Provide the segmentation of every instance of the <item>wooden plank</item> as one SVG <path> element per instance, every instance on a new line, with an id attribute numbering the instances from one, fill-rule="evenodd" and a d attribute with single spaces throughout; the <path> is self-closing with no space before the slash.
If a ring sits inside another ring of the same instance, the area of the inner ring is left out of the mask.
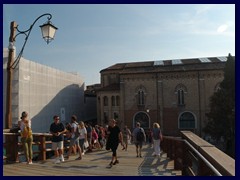
<path id="1" fill-rule="evenodd" d="M 221 173 L 226 176 L 227 175 L 235 176 L 235 160 L 215 147 L 201 147 L 199 151 L 200 151 L 200 153 L 204 155 L 204 156 L 210 163 L 214 165 L 214 167 L 220 171 L 220 173 Z"/>
<path id="2" fill-rule="evenodd" d="M 117 151 L 120 163 L 110 168 L 107 167 L 111 159 L 112 152 L 104 150 L 94 150 L 94 152 L 85 154 L 81 160 L 75 160 L 79 155 L 72 155 L 69 159 L 59 164 L 54 164 L 54 159 L 48 159 L 45 161 L 41 161 L 35 162 L 31 165 L 27 165 L 25 162 L 23 163 L 5 164 L 3 167 L 3 175 L 6 176 L 57 176 L 147 176 L 145 175 L 151 176 L 174 175 L 172 176 L 181 175 L 181 171 L 177 171 L 173 169 L 174 165 L 174 162 L 166 157 L 166 154 L 162 154 L 160 159 L 156 158 L 152 156 L 153 149 L 146 145 L 144 146 L 142 156 L 143 154 L 143 158 L 136 157 L 135 146 L 129 144 L 128 151 L 122 151 L 120 146 L 118 151 Z"/>
<path id="3" fill-rule="evenodd" d="M 200 146 L 201 147 L 203 146 L 208 147 L 214 147 L 214 146 L 201 138 L 195 134 L 189 131 L 181 131 L 182 134 L 184 139 L 185 139 L 198 150 Z"/>

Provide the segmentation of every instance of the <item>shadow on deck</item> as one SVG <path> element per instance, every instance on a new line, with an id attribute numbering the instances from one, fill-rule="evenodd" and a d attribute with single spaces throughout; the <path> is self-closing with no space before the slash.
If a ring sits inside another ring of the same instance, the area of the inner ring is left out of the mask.
<path id="1" fill-rule="evenodd" d="M 24 162 L 20 163 L 8 164 L 3 165 L 3 175 L 6 176 L 172 176 L 181 175 L 181 171 L 174 170 L 174 161 L 167 158 L 166 153 L 162 153 L 159 158 L 152 156 L 153 150 L 149 145 L 145 145 L 142 152 L 143 158 L 136 157 L 135 146 L 133 145 L 129 145 L 128 151 L 122 151 L 120 145 L 117 151 L 120 163 L 109 169 L 108 165 L 111 160 L 111 152 L 104 150 L 95 150 L 94 152 L 88 153 L 84 155 L 82 160 L 75 160 L 77 157 L 77 155 L 72 155 L 69 159 L 64 162 L 60 164 L 54 164 L 54 159 L 48 159 L 45 161 L 35 161 L 32 165 L 28 165 Z"/>

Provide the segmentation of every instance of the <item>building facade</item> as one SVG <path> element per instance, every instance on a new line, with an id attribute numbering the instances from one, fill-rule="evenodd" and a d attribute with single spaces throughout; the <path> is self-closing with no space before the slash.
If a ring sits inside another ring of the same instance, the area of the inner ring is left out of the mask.
<path id="1" fill-rule="evenodd" d="M 201 136 L 204 135 L 202 130 L 207 121 L 206 113 L 209 112 L 209 99 L 218 88 L 224 77 L 224 67 L 228 57 L 211 57 L 207 58 L 180 59 L 172 60 L 167 60 L 125 63 L 116 64 L 100 71 L 101 75 L 101 88 L 97 92 L 97 111 L 99 124 L 107 124 L 109 119 L 113 118 L 117 119 L 120 126 L 126 125 L 132 129 L 135 127 L 136 122 L 140 122 L 142 126 L 146 129 L 152 128 L 152 124 L 156 122 L 160 123 L 164 135 L 176 136 L 180 135 L 180 130 L 190 130 Z"/>
<path id="2" fill-rule="evenodd" d="M 50 125 L 53 121 L 53 115 L 59 115 L 62 122 L 70 122 L 71 115 L 76 114 L 79 120 L 84 119 L 84 85 L 83 78 L 79 74 L 75 73 L 70 73 L 64 72 L 54 68 L 21 58 L 21 59 L 18 65 L 14 70 L 14 74 L 12 84 L 12 122 L 14 126 L 20 118 L 22 111 L 27 111 L 32 121 L 32 126 L 33 132 L 48 132 Z M 8 58 L 8 50 L 4 48 L 3 55 L 3 117 L 3 127 L 5 127 L 5 123 L 6 99 L 6 69 Z"/>
<path id="3" fill-rule="evenodd" d="M 97 104 L 96 91 L 102 86 L 99 84 L 92 84 L 94 85 L 90 85 L 86 86 L 86 89 L 84 93 L 84 102 L 85 106 L 84 117 L 84 121 L 91 123 L 92 125 L 97 124 Z"/>

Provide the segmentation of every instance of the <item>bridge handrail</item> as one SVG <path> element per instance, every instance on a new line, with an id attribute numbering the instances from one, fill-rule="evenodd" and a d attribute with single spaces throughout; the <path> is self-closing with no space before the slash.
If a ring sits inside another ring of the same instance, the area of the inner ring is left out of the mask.
<path id="1" fill-rule="evenodd" d="M 19 160 L 19 155 L 22 155 L 19 150 L 19 146 L 21 146 L 21 143 L 18 138 L 20 135 L 20 133 L 19 132 L 15 133 L 10 132 L 6 130 L 3 130 L 3 134 L 4 136 L 5 142 L 3 142 L 3 147 L 7 148 L 6 149 L 6 156 L 3 156 L 3 159 L 7 161 L 5 162 L 18 162 Z M 51 144 L 51 141 L 47 141 L 46 138 L 50 137 L 53 135 L 49 133 L 32 133 L 33 137 L 33 144 L 38 145 L 39 149 L 40 150 L 32 153 L 37 154 L 38 154 L 38 160 L 46 160 L 47 156 L 46 152 L 53 151 L 45 146 L 48 144 Z M 65 144 L 69 142 L 70 141 L 65 141 L 64 146 L 65 149 L 68 149 L 68 146 Z M 66 136 L 65 133 L 64 136 Z M 37 137 L 37 141 L 36 139 Z"/>
<path id="2" fill-rule="evenodd" d="M 181 141 L 185 141 L 183 142 L 187 144 L 187 146 L 188 146 L 201 158 L 212 171 L 218 176 L 222 176 L 222 175 L 209 161 L 193 147 L 186 139 L 185 139 Z"/>
<path id="3" fill-rule="evenodd" d="M 213 145 L 209 143 L 190 131 L 181 131 L 182 137 L 164 136 L 163 141 L 161 144 L 163 151 L 167 153 L 167 157 L 174 160 L 174 168 L 177 170 L 182 170 L 182 175 L 205 176 L 213 175 L 222 176 L 235 176 L 235 160 L 217 148 Z"/>

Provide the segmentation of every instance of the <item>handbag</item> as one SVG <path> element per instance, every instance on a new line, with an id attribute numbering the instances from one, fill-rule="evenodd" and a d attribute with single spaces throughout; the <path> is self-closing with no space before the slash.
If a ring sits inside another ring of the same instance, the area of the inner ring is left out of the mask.
<path id="1" fill-rule="evenodd" d="M 85 141 L 84 143 L 84 147 L 87 148 L 89 147 L 89 145 L 88 141 Z"/>

